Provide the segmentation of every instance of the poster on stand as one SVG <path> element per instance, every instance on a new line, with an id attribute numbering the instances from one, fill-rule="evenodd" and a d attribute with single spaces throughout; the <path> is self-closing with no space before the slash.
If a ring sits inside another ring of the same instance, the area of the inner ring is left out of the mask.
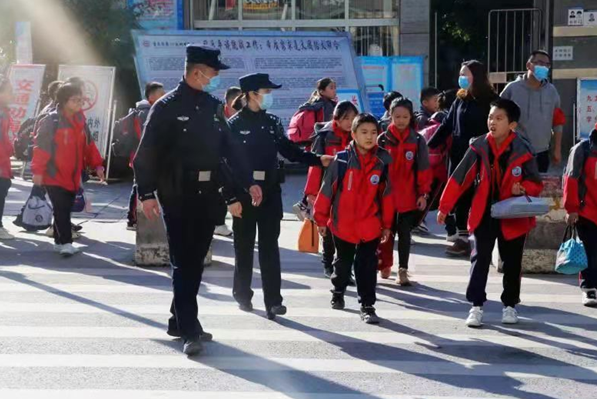
<path id="1" fill-rule="evenodd" d="M 39 65 L 13 64 L 10 69 L 9 76 L 13 91 L 13 99 L 9 106 L 11 118 L 11 124 L 9 134 L 12 140 L 21 128 L 22 123 L 28 119 L 34 117 L 39 103 L 44 76 L 46 65 Z"/>
<path id="2" fill-rule="evenodd" d="M 597 122 L 597 79 L 586 78 L 582 78 L 577 80 L 577 135 L 579 139 L 588 139 Z"/>

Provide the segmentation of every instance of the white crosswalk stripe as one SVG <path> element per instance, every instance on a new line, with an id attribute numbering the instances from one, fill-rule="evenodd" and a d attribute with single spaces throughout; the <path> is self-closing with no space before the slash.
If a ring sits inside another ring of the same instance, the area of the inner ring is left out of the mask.
<path id="1" fill-rule="evenodd" d="M 206 330 L 214 334 L 215 342 L 205 344 L 204 354 L 193 360 L 180 354 L 181 342 L 166 335 L 165 329 L 171 297 L 168 269 L 142 269 L 115 263 L 98 267 L 76 267 L 0 265 L 0 399 L 126 398 L 277 399 L 391 399 L 522 398 L 543 399 L 561 397 L 574 386 L 580 390 L 574 399 L 584 399 L 584 390 L 597 386 L 597 313 L 580 305 L 580 295 L 573 278 L 543 277 L 524 277 L 520 326 L 502 326 L 499 301 L 501 276 L 491 273 L 484 330 L 471 330 L 462 325 L 469 306 L 463 294 L 468 279 L 466 263 L 426 267 L 414 276 L 418 284 L 405 290 L 388 281 L 380 282 L 377 309 L 383 323 L 378 327 L 365 325 L 359 320 L 355 288 L 350 289 L 345 312 L 329 308 L 329 282 L 322 277 L 317 257 L 299 255 L 283 273 L 285 301 L 290 312 L 273 323 L 264 319 L 261 289 L 255 289 L 255 314 L 241 312 L 231 299 L 231 257 L 219 257 L 226 264 L 207 269 L 200 295 L 200 314 Z M 434 391 L 426 393 L 422 387 L 430 383 Z M 414 254 L 422 266 L 428 261 Z M 259 286 L 259 272 L 253 282 Z"/>

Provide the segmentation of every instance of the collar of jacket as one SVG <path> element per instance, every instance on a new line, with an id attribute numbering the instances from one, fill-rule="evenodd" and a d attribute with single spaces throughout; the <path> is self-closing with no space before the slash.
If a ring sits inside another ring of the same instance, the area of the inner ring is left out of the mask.
<path id="1" fill-rule="evenodd" d="M 392 124 L 388 127 L 388 131 L 390 132 L 391 140 L 392 138 L 394 143 L 395 142 L 401 143 L 406 141 L 413 133 L 416 134 L 410 127 L 404 131 L 400 131 L 395 125 Z"/>
<path id="2" fill-rule="evenodd" d="M 184 78 L 183 77 L 179 83 L 178 88 L 180 92 L 183 96 L 189 97 L 195 100 L 199 100 L 203 98 L 209 94 L 201 90 L 197 90 L 193 88 L 188 84 Z"/>
<path id="3" fill-rule="evenodd" d="M 70 118 L 66 116 L 61 106 L 59 106 L 49 114 L 56 113 L 58 114 L 59 118 L 67 122 L 75 128 L 81 129 L 86 123 L 86 118 L 83 111 L 79 111 L 79 112 L 75 114 Z"/>
<path id="4" fill-rule="evenodd" d="M 332 121 L 331 123 L 331 127 L 334 134 L 340 138 L 345 139 L 349 138 L 350 136 L 350 132 L 346 132 L 341 129 L 336 121 Z"/>
<path id="5" fill-rule="evenodd" d="M 259 119 L 266 115 L 266 111 L 264 110 L 255 111 L 251 110 L 248 106 L 244 106 L 242 110 L 241 109 L 241 114 L 246 117 L 251 118 Z"/>

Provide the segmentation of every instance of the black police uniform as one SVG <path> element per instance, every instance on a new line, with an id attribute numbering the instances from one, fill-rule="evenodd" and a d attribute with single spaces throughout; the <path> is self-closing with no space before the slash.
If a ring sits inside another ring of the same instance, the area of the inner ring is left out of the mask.
<path id="1" fill-rule="evenodd" d="M 280 257 L 278 243 L 281 222 L 283 215 L 281 191 L 282 171 L 279 167 L 278 153 L 290 161 L 304 163 L 308 165 L 320 165 L 320 157 L 312 153 L 304 151 L 287 138 L 279 117 L 264 111 L 255 112 L 245 107 L 229 120 L 230 127 L 234 135 L 241 140 L 244 151 L 249 157 L 250 169 L 255 183 L 261 186 L 263 193 L 263 201 L 259 207 L 253 207 L 248 196 L 239 196 L 243 207 L 242 218 L 234 218 L 233 223 L 235 254 L 235 267 L 233 296 L 242 307 L 252 309 L 251 300 L 253 296 L 251 285 L 253 266 L 253 256 L 257 225 L 259 230 L 258 242 L 259 260 L 265 304 L 269 319 L 275 317 L 269 310 L 282 304 Z M 241 86 L 243 92 L 256 91 L 262 88 L 277 88 L 281 86 L 272 85 L 267 74 L 254 74 L 241 78 Z"/>
<path id="2" fill-rule="evenodd" d="M 208 93 L 191 88 L 183 79 L 176 88 L 154 104 L 150 112 L 134 162 L 135 176 L 141 201 L 155 198 L 156 190 L 162 207 L 167 232 L 172 272 L 174 298 L 171 307 L 172 316 L 169 321 L 169 332 L 192 341 L 202 338 L 203 330 L 198 320 L 197 295 L 203 272 L 203 262 L 211 243 L 216 221 L 214 215 L 221 199 L 219 189 L 223 184 L 218 179 L 224 174 L 220 172 L 224 156 L 228 158 L 235 173 L 236 181 L 245 189 L 253 184 L 239 141 L 232 136 L 223 113 L 223 103 Z M 205 64 L 218 69 L 226 69 L 219 61 L 219 50 L 190 46 L 186 48 L 188 62 Z"/>

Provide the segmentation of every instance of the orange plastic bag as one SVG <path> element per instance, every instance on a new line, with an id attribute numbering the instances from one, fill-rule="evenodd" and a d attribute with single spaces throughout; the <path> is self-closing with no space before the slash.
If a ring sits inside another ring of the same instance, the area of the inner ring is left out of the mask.
<path id="1" fill-rule="evenodd" d="M 319 237 L 317 227 L 313 221 L 309 220 L 305 220 L 300 232 L 298 240 L 298 248 L 299 252 L 308 253 L 313 253 L 317 254 L 319 251 Z"/>

